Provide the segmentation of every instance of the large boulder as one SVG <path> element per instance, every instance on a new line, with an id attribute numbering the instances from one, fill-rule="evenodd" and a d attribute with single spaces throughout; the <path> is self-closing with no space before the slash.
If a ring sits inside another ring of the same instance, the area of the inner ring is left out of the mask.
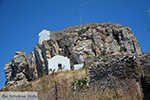
<path id="1" fill-rule="evenodd" d="M 99 56 L 114 55 L 118 54 L 122 55 L 127 54 L 142 54 L 140 46 L 131 29 L 127 27 L 123 27 L 122 25 L 118 24 L 107 23 L 103 23 L 101 24 L 87 24 L 79 26 L 69 27 L 62 31 L 64 32 L 63 37 L 62 36 L 61 41 L 58 42 L 59 47 L 61 47 L 65 52 L 67 48 L 67 53 L 65 53 L 67 57 L 72 56 L 70 57 L 76 60 L 75 62 L 77 63 L 84 62 L 85 55 L 85 51 L 86 52 L 90 53 L 91 56 Z M 83 48 L 87 49 L 88 50 L 83 50 Z M 87 45 L 89 46 L 84 46 Z M 90 56 L 85 56 L 88 57 Z M 80 49 L 80 53 L 79 51 Z M 82 61 L 79 61 L 80 60 Z"/>
<path id="2" fill-rule="evenodd" d="M 20 52 L 16 52 L 16 54 L 13 58 L 11 62 L 7 63 L 4 68 L 6 76 L 7 81 L 6 84 L 7 85 L 19 84 L 18 85 L 18 86 L 29 81 L 35 80 L 38 76 L 37 77 L 37 72 L 36 68 L 35 59 L 34 53 L 30 52 L 32 53 L 30 55 L 26 55 L 26 52 L 24 51 L 18 51 Z M 20 81 L 23 81 L 23 83 L 20 83 Z"/>

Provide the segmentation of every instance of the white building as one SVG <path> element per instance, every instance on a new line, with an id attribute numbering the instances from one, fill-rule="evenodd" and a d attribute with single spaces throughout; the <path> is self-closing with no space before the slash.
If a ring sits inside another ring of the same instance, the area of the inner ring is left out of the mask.
<path id="1" fill-rule="evenodd" d="M 39 42 L 41 42 L 41 43 L 45 40 L 50 40 L 50 31 L 48 31 L 44 29 L 45 30 L 42 30 L 39 34 Z"/>
<path id="2" fill-rule="evenodd" d="M 81 64 L 75 64 L 74 66 L 74 70 L 76 70 L 80 69 L 84 67 L 84 63 L 79 63 Z"/>
<path id="3" fill-rule="evenodd" d="M 70 59 L 66 57 L 58 55 L 55 56 L 48 60 L 48 74 L 51 74 L 54 69 L 56 71 L 54 72 L 59 71 L 66 70 L 70 70 Z M 51 68 L 52 71 L 50 71 Z"/>

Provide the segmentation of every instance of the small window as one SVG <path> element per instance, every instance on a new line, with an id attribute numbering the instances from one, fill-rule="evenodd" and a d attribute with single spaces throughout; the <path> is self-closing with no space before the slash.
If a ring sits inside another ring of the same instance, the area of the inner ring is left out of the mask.
<path id="1" fill-rule="evenodd" d="M 58 64 L 58 68 L 61 69 L 62 69 L 62 64 Z"/>

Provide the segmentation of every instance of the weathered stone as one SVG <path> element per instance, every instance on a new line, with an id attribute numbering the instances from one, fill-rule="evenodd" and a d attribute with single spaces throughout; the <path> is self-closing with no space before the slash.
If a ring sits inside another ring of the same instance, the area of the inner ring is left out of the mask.
<path id="1" fill-rule="evenodd" d="M 36 64 L 36 60 L 35 57 L 34 52 L 31 52 L 30 55 L 28 55 L 26 56 L 27 62 L 29 69 L 30 70 L 25 72 L 27 72 L 26 75 L 27 73 L 30 78 L 30 80 L 36 80 L 34 79 L 38 78 L 37 68 Z"/>
<path id="2" fill-rule="evenodd" d="M 73 47 L 72 46 L 73 49 L 71 50 L 74 50 L 69 52 L 72 53 L 75 60 L 79 63 L 85 62 L 84 61 L 84 60 L 86 57 L 95 56 L 94 52 L 92 50 L 92 40 L 84 40 L 86 41 L 81 41 L 80 43 Z"/>
<path id="3" fill-rule="evenodd" d="M 18 71 L 19 72 L 23 71 L 21 70 L 25 68 L 26 69 L 27 68 L 26 55 L 25 51 L 19 51 L 21 52 L 16 52 L 16 54 L 13 58 L 11 62 L 12 62 L 12 66 L 13 66 L 17 67 Z"/>
<path id="4" fill-rule="evenodd" d="M 79 36 L 78 37 L 78 33 L 67 33 L 64 37 L 65 41 L 64 39 L 64 45 L 69 46 L 72 44 L 75 44 Z"/>
<path id="5" fill-rule="evenodd" d="M 12 83 L 18 84 L 17 83 L 17 81 L 21 80 L 25 80 L 29 81 L 34 80 L 38 77 L 36 71 L 37 73 L 36 66 L 35 57 L 33 52 L 31 52 L 31 54 L 26 56 L 26 55 L 25 51 L 18 51 L 20 52 L 16 52 L 16 54 L 13 58 L 11 62 L 6 64 L 4 68 L 6 74 L 6 78 L 7 80 L 6 85 L 12 85 Z"/>
<path id="6" fill-rule="evenodd" d="M 51 38 L 51 40 L 61 41 L 63 39 L 64 33 L 65 32 L 59 31 L 57 32 L 51 32 L 50 36 Z"/>
<path id="7" fill-rule="evenodd" d="M 43 58 L 41 49 L 38 47 L 34 47 L 34 52 L 36 60 L 36 64 L 38 73 L 38 75 L 41 75 L 46 69 L 46 67 L 45 62 Z"/>
<path id="8" fill-rule="evenodd" d="M 136 55 L 127 56 L 129 55 L 124 56 L 122 55 L 109 56 L 99 60 L 97 63 L 93 63 L 93 64 L 90 69 L 90 76 L 91 82 L 93 85 L 100 86 L 99 88 L 102 90 L 105 89 L 118 89 L 118 88 L 122 89 L 126 89 L 126 87 L 129 87 L 130 89 L 131 90 L 125 90 L 132 92 L 131 94 L 135 96 L 139 95 L 138 100 L 141 95 L 142 91 L 146 97 L 146 98 L 150 98 L 149 96 L 146 96 L 150 93 L 149 89 L 150 89 L 150 53 L 144 53 L 142 54 L 134 56 Z M 132 91 L 135 90 L 139 92 L 136 94 Z M 130 87 L 128 85 L 130 84 Z M 134 89 L 131 89 L 132 87 Z M 144 92 L 145 91 L 147 92 Z"/>
<path id="9" fill-rule="evenodd" d="M 52 57 L 59 54 L 59 49 L 60 51 L 58 43 L 54 40 L 50 40 L 48 41 L 47 42 L 50 48 L 50 53 L 51 57 Z M 47 50 L 49 49 L 48 47 Z M 42 51 L 43 51 L 43 50 L 42 49 Z M 47 56 L 48 56 L 48 55 L 47 54 Z M 48 60 L 48 57 L 47 58 Z"/>
<path id="10" fill-rule="evenodd" d="M 34 48 L 34 54 L 33 51 L 30 55 L 26 55 L 25 51 L 22 51 L 16 52 L 16 54 L 13 58 L 11 62 L 6 64 L 4 68 L 6 75 L 7 82 L 5 83 L 13 83 L 13 80 L 14 81 L 16 85 L 19 79 L 17 75 L 21 75 L 27 78 L 20 78 L 20 83 L 22 79 L 23 80 L 31 81 L 39 77 L 45 73 L 48 73 L 48 60 L 57 55 L 61 55 L 66 56 L 71 59 L 70 60 L 71 66 L 75 64 L 84 63 L 90 63 L 90 64 L 87 65 L 91 65 L 92 62 L 97 61 L 98 57 L 99 58 L 104 62 L 103 66 L 112 66 L 109 61 L 111 60 L 115 62 L 117 58 L 119 60 L 118 64 L 122 63 L 119 59 L 121 55 L 130 55 L 141 54 L 141 51 L 140 46 L 133 33 L 131 29 L 127 27 L 123 27 L 123 26 L 119 24 L 105 23 L 99 24 L 94 23 L 90 24 L 87 24 L 78 26 L 68 27 L 62 31 L 56 32 L 51 32 L 50 37 L 50 41 L 49 39 L 43 40 L 37 44 L 38 46 Z M 102 70 L 98 71 L 104 73 L 107 69 L 111 76 L 111 71 L 116 69 L 118 71 L 114 71 L 114 75 L 120 75 L 120 77 L 122 77 L 121 73 L 127 73 L 122 69 L 126 66 L 130 66 L 129 62 L 127 64 L 120 65 L 120 67 L 115 67 L 115 64 L 113 69 L 109 69 L 103 67 L 97 68 Z M 119 57 L 114 56 L 119 54 Z M 145 73 L 149 73 L 146 70 L 145 71 Z M 88 60 L 90 62 L 87 62 L 87 58 Z M 108 59 L 103 59 L 103 58 L 107 58 Z M 148 78 L 145 79 L 148 80 Z"/>
<path id="11" fill-rule="evenodd" d="M 11 79 L 13 71 L 11 64 L 13 63 L 10 62 L 4 65 L 6 66 L 4 68 L 5 74 L 7 81 L 11 81 Z"/>

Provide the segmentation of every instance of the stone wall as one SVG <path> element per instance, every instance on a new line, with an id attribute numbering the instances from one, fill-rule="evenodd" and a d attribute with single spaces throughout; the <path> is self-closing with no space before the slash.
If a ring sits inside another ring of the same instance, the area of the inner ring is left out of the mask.
<path id="1" fill-rule="evenodd" d="M 98 59 L 100 60 L 96 62 L 94 62 L 90 68 L 90 76 L 91 84 L 95 86 L 99 86 L 100 90 L 111 89 L 119 89 L 119 88 L 128 90 L 129 92 L 133 92 L 125 88 L 129 87 L 130 89 L 132 88 L 135 90 L 140 91 L 138 96 L 142 96 L 140 95 L 143 91 L 144 95 L 148 95 L 150 92 L 150 57 L 150 53 L 142 53 L 144 54 L 136 55 L 122 55 L 109 56 L 102 59 Z M 149 98 L 150 100 L 149 96 L 145 98 Z M 147 85 L 145 88 L 145 84 Z M 130 93 L 133 94 L 135 93 Z M 144 92 L 145 91 L 147 92 Z"/>

